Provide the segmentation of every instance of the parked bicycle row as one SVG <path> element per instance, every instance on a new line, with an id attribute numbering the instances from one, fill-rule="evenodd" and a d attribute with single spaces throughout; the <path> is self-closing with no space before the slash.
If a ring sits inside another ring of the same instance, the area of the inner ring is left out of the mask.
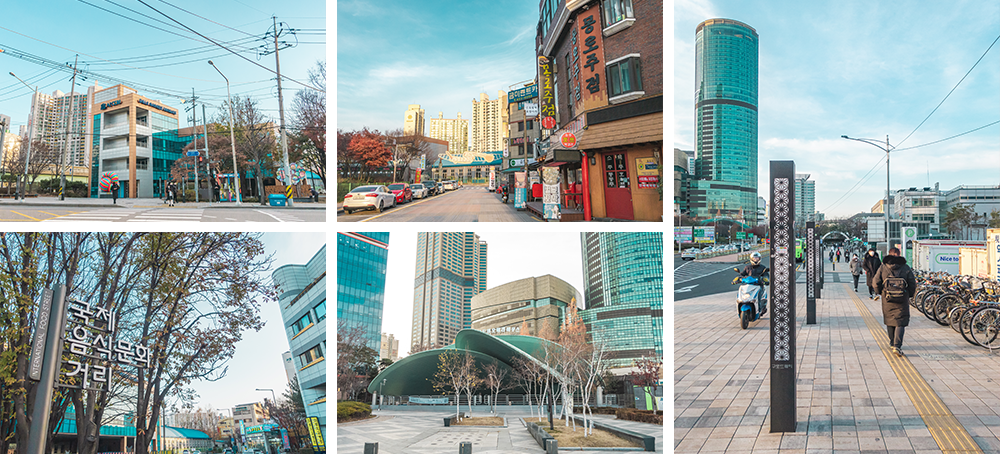
<path id="1" fill-rule="evenodd" d="M 997 282 L 969 276 L 955 276 L 942 272 L 915 272 L 918 283 L 918 291 L 910 301 L 911 305 L 922 313 L 929 319 L 946 326 L 950 326 L 968 342 L 989 349 L 1000 348 L 1000 286 Z"/>

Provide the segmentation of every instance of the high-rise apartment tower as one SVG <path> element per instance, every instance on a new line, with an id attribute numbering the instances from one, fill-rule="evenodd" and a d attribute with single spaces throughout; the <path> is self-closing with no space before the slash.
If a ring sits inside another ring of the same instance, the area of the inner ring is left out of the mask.
<path id="1" fill-rule="evenodd" d="M 471 327 L 471 303 L 472 297 L 486 290 L 487 278 L 487 244 L 474 233 L 468 232 L 418 232 L 412 323 L 411 350 L 443 347 L 452 343 L 459 330 Z"/>

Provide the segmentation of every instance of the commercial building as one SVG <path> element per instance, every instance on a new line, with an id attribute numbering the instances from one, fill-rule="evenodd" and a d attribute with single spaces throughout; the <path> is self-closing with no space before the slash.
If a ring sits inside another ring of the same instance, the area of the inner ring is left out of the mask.
<path id="1" fill-rule="evenodd" d="M 886 202 L 885 197 L 877 201 L 873 206 L 871 210 L 872 213 L 885 213 L 885 208 Z M 894 196 L 890 193 L 888 200 L 888 206 L 894 206 Z M 892 216 L 894 210 L 890 210 L 890 216 Z"/>
<path id="2" fill-rule="evenodd" d="M 237 405 L 231 409 L 232 417 L 235 427 L 260 425 L 269 420 L 269 414 L 263 404 L 259 402 L 253 402 Z"/>
<path id="3" fill-rule="evenodd" d="M 493 335 L 501 335 L 514 334 L 541 337 L 555 341 L 558 337 L 561 326 L 565 323 L 568 307 L 575 305 L 582 309 L 583 301 L 578 291 L 568 283 L 552 275 L 545 275 L 538 277 L 530 277 L 507 283 L 487 290 L 473 297 L 471 302 L 472 316 L 471 328 Z"/>
<path id="4" fill-rule="evenodd" d="M 486 93 L 481 93 L 479 100 L 472 99 L 472 119 L 469 132 L 470 147 L 472 151 L 482 153 L 506 149 L 506 140 L 508 136 L 508 130 L 507 97 L 505 91 L 499 90 L 497 99 L 491 101 Z"/>
<path id="5" fill-rule="evenodd" d="M 378 352 L 381 339 L 382 318 L 385 293 L 389 232 L 337 232 L 337 268 L 338 272 L 337 311 L 338 323 L 349 329 L 360 328 L 368 347 Z"/>
<path id="6" fill-rule="evenodd" d="M 500 172 L 503 176 L 497 175 L 501 182 L 511 185 L 514 183 L 514 172 L 524 172 L 527 167 L 535 162 L 535 151 L 536 141 L 540 136 L 540 126 L 537 121 L 538 85 L 534 81 L 507 93 L 508 137 L 506 141 L 504 157 L 500 167 Z"/>
<path id="7" fill-rule="evenodd" d="M 305 265 L 292 264 L 279 267 L 272 274 L 278 293 L 278 301 L 291 354 L 295 361 L 296 373 L 306 413 L 310 417 L 317 417 L 325 436 L 326 416 L 326 310 L 326 247 L 324 244 Z"/>
<path id="8" fill-rule="evenodd" d="M 612 373 L 622 375 L 631 370 L 634 361 L 644 357 L 663 358 L 663 252 L 662 232 L 611 232 L 591 233 L 583 232 L 581 236 L 583 267 L 585 307 L 581 314 L 592 342 L 606 345 Z"/>
<path id="9" fill-rule="evenodd" d="M 942 210 L 941 215 L 945 216 L 947 211 L 957 206 L 968 205 L 972 206 L 973 211 L 977 216 L 981 216 L 988 219 L 991 214 L 994 210 L 1000 210 L 1000 185 L 960 185 L 951 190 L 944 193 L 942 203 Z"/>
<path id="10" fill-rule="evenodd" d="M 477 234 L 469 232 L 420 232 L 417 237 L 416 258 L 411 336 L 411 350 L 443 347 L 453 342 L 457 333 L 463 329 L 472 327 L 471 301 L 474 296 L 485 291 L 487 282 L 487 268 L 488 246 Z"/>
<path id="11" fill-rule="evenodd" d="M 815 206 L 815 181 L 810 179 L 810 174 L 795 174 L 794 188 L 795 194 L 795 221 L 798 227 L 804 228 L 806 222 L 817 222 Z"/>
<path id="12" fill-rule="evenodd" d="M 130 198 L 160 196 L 164 187 L 164 181 L 174 160 L 179 159 L 183 146 L 176 133 L 179 124 L 177 110 L 158 101 L 144 97 L 132 88 L 120 84 L 106 89 L 91 87 L 88 93 L 91 119 L 88 126 L 91 154 L 91 197 L 101 196 L 98 184 L 100 177 L 106 172 L 117 172 L 122 192 L 120 196 Z M 160 177 L 154 175 L 158 170 Z"/>
<path id="13" fill-rule="evenodd" d="M 456 119 L 443 119 L 443 112 L 439 112 L 439 117 L 430 119 L 428 137 L 435 139 L 446 141 L 448 144 L 447 152 L 451 154 L 463 154 L 469 150 L 469 127 L 467 119 L 462 119 L 461 113 L 459 112 Z"/>
<path id="14" fill-rule="evenodd" d="M 460 154 L 439 155 L 439 162 L 430 169 L 432 178 L 436 180 L 457 180 L 468 183 L 477 184 L 485 184 L 488 180 L 490 172 L 499 172 L 503 160 L 502 155 L 503 151 L 496 151 L 481 153 L 471 151 Z"/>
<path id="15" fill-rule="evenodd" d="M 674 153 L 673 167 L 674 185 L 673 197 L 674 203 L 674 213 L 689 216 L 689 196 L 690 182 L 693 178 L 693 174 L 689 170 L 689 153 L 685 151 L 675 148 Z"/>
<path id="16" fill-rule="evenodd" d="M 399 340 L 395 338 L 392 334 L 382 333 L 379 352 L 381 359 L 388 359 L 394 361 L 398 359 Z"/>
<path id="17" fill-rule="evenodd" d="M 571 219 L 607 218 L 627 220 L 662 221 L 663 149 L 663 2 L 622 0 L 584 1 L 548 0 L 540 3 L 536 42 L 539 84 L 540 118 L 543 128 L 541 147 L 536 166 L 550 175 L 545 181 L 557 181 L 561 213 L 574 215 Z M 564 195 L 579 184 L 583 210 L 569 208 Z"/>
<path id="18" fill-rule="evenodd" d="M 756 31 L 745 23 L 728 19 L 708 19 L 696 27 L 695 52 L 695 123 L 696 180 L 692 185 L 691 205 L 696 217 L 726 216 L 735 217 L 755 212 L 757 208 L 758 59 L 758 36 Z"/>
<path id="19" fill-rule="evenodd" d="M 941 231 L 940 227 L 944 213 L 942 211 L 942 203 L 944 199 L 936 184 L 934 188 L 929 187 L 919 188 L 914 187 L 895 191 L 893 198 L 893 210 L 891 218 L 905 221 L 927 222 L 931 233 L 937 233 Z M 890 232 L 893 238 L 897 237 L 898 232 Z"/>
<path id="20" fill-rule="evenodd" d="M 293 379 L 296 376 L 295 371 L 296 370 L 295 363 L 290 351 L 287 351 L 282 354 L 282 360 L 284 367 L 286 375 L 286 379 L 291 383 Z"/>
<path id="21" fill-rule="evenodd" d="M 419 104 L 410 104 L 406 110 L 403 130 L 405 135 L 425 135 L 425 121 L 424 119 L 425 113 L 424 109 L 421 109 Z"/>

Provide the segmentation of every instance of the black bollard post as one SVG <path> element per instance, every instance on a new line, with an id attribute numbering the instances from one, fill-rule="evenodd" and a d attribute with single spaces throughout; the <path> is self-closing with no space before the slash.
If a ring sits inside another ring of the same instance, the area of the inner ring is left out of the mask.
<path id="1" fill-rule="evenodd" d="M 364 448 L 364 454 L 378 454 L 379 450 L 379 446 L 378 442 L 366 442 Z"/>
<path id="2" fill-rule="evenodd" d="M 772 208 L 770 214 L 772 278 L 770 288 L 773 310 L 770 329 L 770 363 L 771 369 L 770 392 L 771 432 L 794 432 L 796 427 L 795 338 L 795 304 L 796 300 L 794 276 L 794 209 L 796 197 L 794 186 L 795 170 L 794 161 L 770 161 L 770 191 Z"/>
<path id="3" fill-rule="evenodd" d="M 814 255 L 817 253 L 816 248 L 809 246 L 815 244 L 815 222 L 811 221 L 806 223 L 807 238 L 806 243 L 807 247 L 805 261 L 806 265 L 806 283 L 807 301 L 806 310 L 807 312 L 806 323 L 811 325 L 816 323 L 816 282 L 815 284 L 816 262 Z"/>
<path id="4" fill-rule="evenodd" d="M 472 454 L 472 443 L 470 442 L 461 442 L 460 445 L 459 454 Z"/>

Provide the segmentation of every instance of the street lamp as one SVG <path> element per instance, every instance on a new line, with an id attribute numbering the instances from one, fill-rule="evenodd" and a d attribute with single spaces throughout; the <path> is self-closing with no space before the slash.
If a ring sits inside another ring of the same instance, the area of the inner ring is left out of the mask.
<path id="1" fill-rule="evenodd" d="M 236 160 L 235 145 L 233 119 L 234 116 L 230 90 L 230 84 L 228 79 L 210 59 L 208 63 L 213 66 L 226 81 L 227 87 L 227 94 L 230 113 L 229 120 L 231 141 L 232 155 L 234 170 L 234 178 L 236 185 L 237 198 L 236 205 L 242 205 L 239 174 Z"/>
<path id="2" fill-rule="evenodd" d="M 25 160 L 25 166 L 21 191 L 21 203 L 25 202 L 28 178 L 27 176 L 28 172 L 28 167 L 31 151 L 31 142 L 34 125 L 37 121 L 35 118 L 29 125 L 28 138 L 28 145 Z M 32 100 L 37 100 L 37 86 L 33 89 L 26 83 L 12 72 L 8 73 L 14 77 L 28 88 L 34 91 L 35 96 Z"/>
<path id="3" fill-rule="evenodd" d="M 386 380 L 384 377 L 380 385 L 379 392 L 380 399 L 379 402 L 379 410 L 383 409 L 382 408 L 382 402 L 384 398 L 382 391 L 382 387 L 383 387 L 386 381 Z"/>
<path id="4" fill-rule="evenodd" d="M 274 390 L 266 388 L 262 389 L 258 388 L 254 391 L 270 391 L 272 395 L 272 406 L 277 410 L 277 405 Z M 264 436 L 265 446 L 269 453 L 270 451 L 270 444 L 268 440 L 266 433 Z M 272 416 L 269 411 L 267 416 L 273 420 Z"/>
<path id="5" fill-rule="evenodd" d="M 853 138 L 846 135 L 841 135 L 843 139 L 853 140 L 869 144 L 886 152 L 886 195 L 884 200 L 883 209 L 885 216 L 885 232 L 886 250 L 888 251 L 890 244 L 890 220 L 888 203 L 889 204 L 890 187 L 889 164 L 890 152 L 892 147 L 890 147 L 888 134 L 886 137 L 884 148 L 880 143 L 882 142 L 873 139 Z"/>

